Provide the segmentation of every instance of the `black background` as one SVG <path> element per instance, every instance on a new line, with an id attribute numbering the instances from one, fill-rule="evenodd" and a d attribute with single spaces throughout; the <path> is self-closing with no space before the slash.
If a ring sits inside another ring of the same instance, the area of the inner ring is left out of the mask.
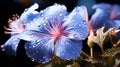
<path id="1" fill-rule="evenodd" d="M 24 9 L 29 7 L 33 4 L 35 3 L 33 2 L 38 2 L 40 6 L 38 10 L 44 9 L 45 8 L 49 6 L 49 5 L 53 5 L 55 3 L 63 4 L 66 5 L 66 6 L 69 12 L 70 11 L 77 5 L 77 0 L 43 0 L 41 5 L 38 1 L 40 0 L 31 1 L 33 0 L 26 0 L 30 2 L 25 3 L 27 2 L 24 3 L 16 2 L 18 0 L 14 1 L 16 0 L 0 0 L 0 45 L 4 44 L 8 39 L 9 39 L 10 35 L 4 34 L 5 28 L 4 30 L 3 26 L 7 26 L 7 24 L 8 18 L 12 18 L 13 14 L 17 14 L 16 13 L 19 15 L 21 15 L 21 14 L 24 10 Z M 20 42 L 21 46 L 19 46 L 17 55 L 16 57 L 7 55 L 4 51 L 3 53 L 0 47 L 0 67 L 25 67 L 23 66 L 30 67 L 34 67 L 36 64 L 37 66 L 37 64 L 31 61 L 30 60 L 26 55 L 24 50 L 24 46 L 23 48 L 24 45 L 21 45 L 25 42 L 23 41 Z M 120 2 L 116 0 L 96 0 L 96 3 L 107 2 L 105 3 L 116 4 L 120 4 Z M 86 46 L 83 48 L 87 48 Z"/>

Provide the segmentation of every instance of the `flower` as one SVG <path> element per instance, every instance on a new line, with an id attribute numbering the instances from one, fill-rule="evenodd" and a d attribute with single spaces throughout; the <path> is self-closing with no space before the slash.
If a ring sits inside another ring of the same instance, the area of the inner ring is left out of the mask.
<path id="1" fill-rule="evenodd" d="M 120 5 L 116 4 L 112 5 L 112 6 L 110 18 L 113 20 L 118 20 L 119 19 L 120 21 Z"/>
<path id="2" fill-rule="evenodd" d="M 114 27 L 117 31 L 118 29 L 118 32 L 116 32 L 117 36 L 117 38 L 120 38 L 120 30 L 119 32 L 120 26 L 120 6 L 115 4 L 116 5 L 111 5 L 107 3 L 99 3 L 101 4 L 97 4 L 93 6 L 93 9 L 96 9 L 96 11 L 92 16 L 89 22 L 90 29 L 88 30 L 92 29 L 95 34 L 97 32 L 95 31 L 104 26 L 105 26 L 105 27 L 104 31 L 108 31 L 107 30 Z"/>
<path id="3" fill-rule="evenodd" d="M 100 28 L 104 26 L 105 26 L 104 31 L 106 31 L 110 28 L 114 27 L 114 25 L 111 20 L 110 18 L 111 12 L 111 8 L 113 7 L 109 4 L 105 3 L 99 3 L 101 4 L 97 4 L 92 7 L 94 9 L 96 9 L 95 13 L 93 14 L 89 22 L 90 23 L 90 27 L 93 31 L 94 33 Z"/>
<path id="4" fill-rule="evenodd" d="M 19 43 L 20 41 L 20 39 L 27 40 L 33 39 L 28 35 L 29 31 L 26 31 L 27 26 L 28 28 L 27 24 L 31 22 L 33 19 L 33 18 L 37 17 L 34 15 L 38 15 L 39 12 L 38 12 L 34 10 L 38 8 L 38 4 L 34 4 L 34 5 L 27 9 L 25 9 L 25 10 L 20 17 L 16 14 L 14 15 L 13 16 L 12 20 L 10 19 L 8 20 L 9 26 L 9 28 L 4 27 L 7 31 L 4 32 L 7 34 L 11 34 L 10 40 L 9 38 L 8 41 L 3 45 L 1 45 L 2 50 L 7 52 L 8 54 L 12 55 L 16 55 L 16 51 Z"/>
<path id="5" fill-rule="evenodd" d="M 35 33 L 32 35 L 36 35 L 36 39 L 32 40 L 33 41 L 28 41 L 25 45 L 26 54 L 31 58 L 36 61 L 42 63 L 46 63 L 50 61 L 54 54 L 62 59 L 68 60 L 75 59 L 79 57 L 82 49 L 82 40 L 83 40 L 88 36 L 87 25 L 88 18 L 87 11 L 86 7 L 84 6 L 79 7 L 79 6 L 74 8 L 72 12 L 68 14 L 67 9 L 64 5 L 56 4 L 52 5 L 54 6 L 50 6 L 45 9 L 40 11 L 40 13 L 43 15 L 38 18 L 34 19 L 34 22 L 39 24 L 30 23 L 32 24 L 30 25 L 35 25 L 34 29 L 30 28 L 28 29 Z"/>
<path id="6" fill-rule="evenodd" d="M 116 34 L 118 39 L 120 39 L 120 5 L 115 4 L 115 5 L 112 6 L 111 14 L 110 18 L 111 18 L 114 24 L 114 26 L 117 31 L 117 33 Z"/>

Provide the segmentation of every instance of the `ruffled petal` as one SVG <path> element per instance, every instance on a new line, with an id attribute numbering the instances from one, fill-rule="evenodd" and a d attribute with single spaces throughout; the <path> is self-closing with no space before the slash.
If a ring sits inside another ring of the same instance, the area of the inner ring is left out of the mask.
<path id="1" fill-rule="evenodd" d="M 21 39 L 17 38 L 16 34 L 15 36 L 13 36 L 9 39 L 8 40 L 4 45 L 1 45 L 2 50 L 6 52 L 8 54 L 12 56 L 12 55 L 16 55 L 18 45 L 20 41 L 20 40 Z"/>
<path id="2" fill-rule="evenodd" d="M 90 20 L 90 25 L 93 31 L 95 31 L 100 28 L 104 26 L 105 26 L 105 31 L 112 27 L 113 27 L 112 21 L 110 19 L 110 13 L 111 5 L 103 3 L 99 4 L 97 4 L 92 7 L 95 9 L 96 9 L 96 11 L 92 16 Z"/>
<path id="3" fill-rule="evenodd" d="M 32 22 L 32 23 L 27 24 L 26 29 L 29 30 L 35 30 L 41 32 L 39 33 L 49 34 L 51 28 L 52 28 L 56 25 L 57 25 L 61 24 L 63 20 L 67 13 L 66 8 L 64 5 L 55 4 L 52 6 L 48 7 L 45 9 L 40 11 L 40 16 L 39 17 L 34 19 Z"/>
<path id="4" fill-rule="evenodd" d="M 28 56 L 29 57 L 33 59 L 31 60 L 41 63 L 45 63 L 50 61 L 53 55 L 52 54 L 53 49 L 54 47 L 53 43 L 54 43 L 52 39 L 47 37 L 48 38 L 41 38 L 41 39 L 28 42 L 25 44 L 26 53 Z"/>
<path id="5" fill-rule="evenodd" d="M 88 27 L 87 23 L 83 18 L 83 16 L 82 18 L 80 13 L 82 9 L 81 7 L 77 7 L 69 14 L 71 15 L 67 15 L 69 16 L 63 20 L 65 21 L 63 24 L 63 28 L 65 29 L 64 32 L 65 33 L 68 35 L 66 36 L 72 39 L 83 40 L 87 37 L 88 33 L 87 28 Z"/>
<path id="6" fill-rule="evenodd" d="M 69 60 L 78 58 L 80 55 L 82 48 L 82 42 L 80 40 L 76 40 L 70 39 L 66 37 L 61 37 L 57 42 L 55 46 L 55 54 L 59 57 L 63 59 Z"/>
<path id="7" fill-rule="evenodd" d="M 40 15 L 38 11 L 34 11 L 37 9 L 39 8 L 37 7 L 39 7 L 37 3 L 33 4 L 30 8 L 23 10 L 25 11 L 21 14 L 20 19 L 20 21 L 24 24 L 25 24 L 32 20 Z"/>

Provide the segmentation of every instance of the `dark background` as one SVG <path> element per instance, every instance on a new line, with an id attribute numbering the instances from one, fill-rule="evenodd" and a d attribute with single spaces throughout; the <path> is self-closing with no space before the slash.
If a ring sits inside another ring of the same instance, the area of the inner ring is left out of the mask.
<path id="1" fill-rule="evenodd" d="M 66 5 L 67 8 L 69 12 L 76 6 L 79 5 L 87 5 L 85 6 L 91 5 L 91 6 L 96 3 L 107 2 L 105 3 L 116 4 L 120 4 L 120 2 L 117 0 L 80 0 L 85 2 L 81 3 L 83 4 L 79 4 L 78 1 L 79 0 L 0 0 L 0 45 L 4 44 L 8 39 L 9 39 L 10 35 L 4 34 L 5 28 L 4 30 L 3 26 L 7 26 L 7 24 L 8 18 L 12 18 L 13 14 L 14 14 L 18 13 L 16 14 L 21 15 L 25 8 L 27 8 L 34 4 L 36 2 L 38 3 L 40 7 L 39 7 L 38 11 L 39 10 L 43 9 L 49 6 L 54 4 L 55 3 L 63 4 Z M 18 66 L 23 67 L 25 66 L 30 67 L 35 67 L 33 66 L 37 65 L 37 63 L 30 61 L 30 59 L 26 56 L 23 45 L 21 45 L 25 43 L 22 41 L 20 42 L 21 46 L 19 46 L 17 55 L 16 57 L 7 55 L 4 51 L 3 53 L 0 47 L 0 67 L 20 67 Z M 90 10 L 87 11 L 91 11 L 89 13 L 89 18 L 94 12 L 90 7 L 86 7 Z M 84 46 L 84 48 L 88 48 L 89 49 L 87 46 Z"/>

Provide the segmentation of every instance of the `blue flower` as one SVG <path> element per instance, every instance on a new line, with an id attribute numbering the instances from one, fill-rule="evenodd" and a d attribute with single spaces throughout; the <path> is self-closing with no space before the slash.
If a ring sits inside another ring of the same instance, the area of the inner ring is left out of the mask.
<path id="1" fill-rule="evenodd" d="M 32 22 L 30 21 L 34 21 L 32 20 L 38 16 L 35 15 L 39 15 L 39 12 L 38 12 L 34 10 L 38 8 L 38 4 L 34 4 L 34 5 L 27 9 L 25 9 L 25 10 L 20 17 L 16 14 L 17 15 L 13 15 L 12 21 L 11 19 L 8 20 L 9 26 L 9 28 L 5 28 L 7 27 L 4 28 L 8 31 L 5 31 L 6 34 L 11 34 L 10 40 L 9 38 L 8 41 L 3 45 L 1 45 L 2 50 L 7 52 L 8 54 L 12 55 L 16 55 L 16 51 L 19 43 L 20 41 L 20 39 L 27 40 L 27 41 L 32 39 L 33 38 L 28 35 L 29 31 L 26 31 L 27 27 L 28 27 L 27 24 L 30 23 Z"/>
<path id="2" fill-rule="evenodd" d="M 99 3 L 101 4 L 97 4 L 93 6 L 93 9 L 96 9 L 95 13 L 93 14 L 89 22 L 90 26 L 90 30 L 91 28 L 95 34 L 96 30 L 97 30 L 102 27 L 104 26 L 105 27 L 104 31 L 107 31 L 108 29 L 113 27 L 117 30 L 119 30 L 120 28 L 120 6 L 118 5 L 112 5 L 105 3 Z M 120 38 L 120 36 L 118 35 L 120 35 L 118 31 L 117 33 L 117 37 Z"/>
<path id="3" fill-rule="evenodd" d="M 52 58 L 54 54 L 62 59 L 68 60 L 75 59 L 79 57 L 82 49 L 82 40 L 84 40 L 88 35 L 87 26 L 88 28 L 87 23 L 88 19 L 87 10 L 85 6 L 77 7 L 75 7 L 71 13 L 68 13 L 66 7 L 63 5 L 55 4 L 52 6 L 50 6 L 45 9 L 40 11 L 41 16 L 38 18 L 34 19 L 34 23 L 31 23 L 31 24 L 33 28 L 27 28 L 33 33 L 30 35 L 34 35 L 35 39 L 31 41 L 28 41 L 25 45 L 26 53 L 28 56 L 29 57 L 38 62 L 42 63 L 46 63 L 50 61 Z M 29 24 L 28 25 L 29 27 Z"/>
<path id="4" fill-rule="evenodd" d="M 110 18 L 111 12 L 111 8 L 112 8 L 110 4 L 104 3 L 99 3 L 101 4 L 97 4 L 92 7 L 94 9 L 96 9 L 95 13 L 93 14 L 89 22 L 90 24 L 90 26 L 94 33 L 95 32 L 97 32 L 95 31 L 102 27 L 105 26 L 104 32 L 105 30 L 106 32 L 109 28 L 114 27 L 114 25 L 111 20 Z"/>
<path id="5" fill-rule="evenodd" d="M 116 5 L 116 4 L 112 6 L 111 14 L 110 18 L 112 19 L 115 29 L 119 31 L 116 33 L 118 39 L 119 38 L 120 40 L 120 5 Z"/>
<path id="6" fill-rule="evenodd" d="M 112 6 L 110 18 L 113 20 L 120 20 L 120 5 L 116 4 L 112 5 Z"/>

